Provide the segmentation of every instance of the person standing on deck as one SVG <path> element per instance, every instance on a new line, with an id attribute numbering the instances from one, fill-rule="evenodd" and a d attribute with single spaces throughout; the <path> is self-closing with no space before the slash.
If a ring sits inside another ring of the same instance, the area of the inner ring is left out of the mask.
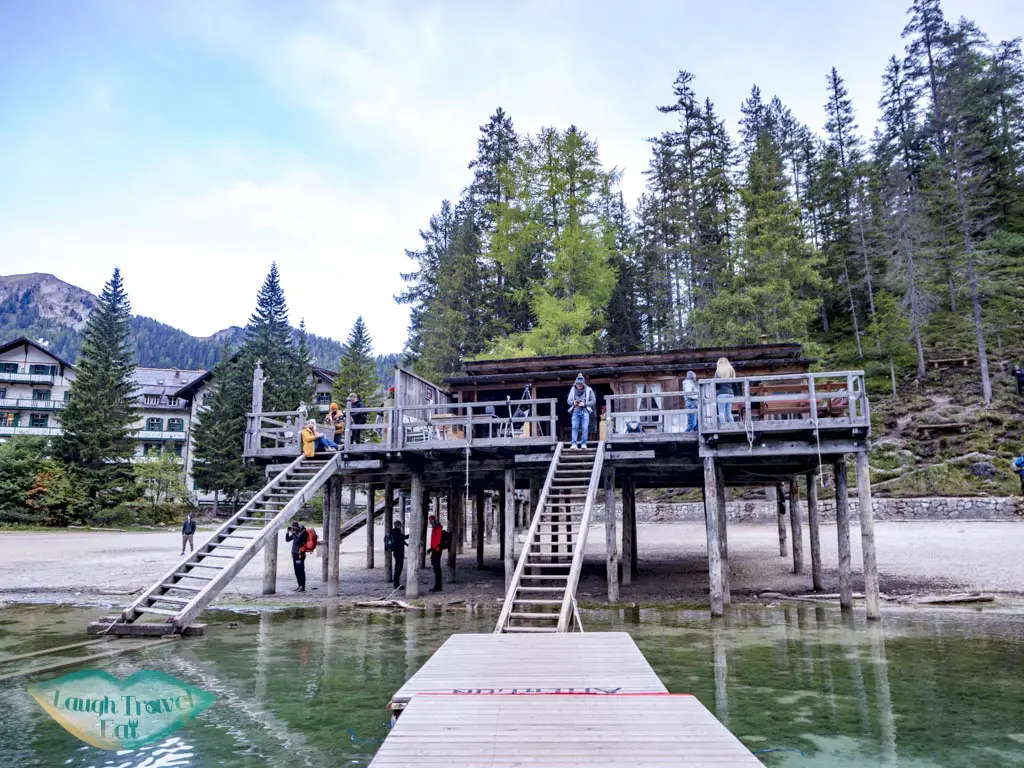
<path id="1" fill-rule="evenodd" d="M 596 405 L 596 396 L 593 390 L 586 384 L 583 374 L 579 373 L 566 399 L 570 410 L 572 427 L 571 438 L 571 449 L 576 450 L 580 444 L 586 449 L 588 440 L 590 419 Z"/>
<path id="2" fill-rule="evenodd" d="M 685 408 L 694 411 L 687 414 L 687 424 L 685 432 L 692 432 L 697 431 L 698 425 L 697 421 L 698 393 L 697 377 L 694 371 L 688 371 L 682 385 L 682 390 L 684 397 Z"/>
<path id="3" fill-rule="evenodd" d="M 285 540 L 292 543 L 291 552 L 294 570 L 298 585 L 294 591 L 299 592 L 305 592 L 305 567 L 304 563 L 305 553 L 304 549 L 308 536 L 307 530 L 299 522 L 292 522 L 287 530 Z"/>
<path id="4" fill-rule="evenodd" d="M 348 405 L 353 409 L 360 409 L 364 407 L 360 397 L 354 392 L 350 392 L 348 396 Z M 360 429 L 351 429 L 350 443 L 361 443 L 364 430 Z M 351 417 L 352 424 L 357 425 L 361 425 L 366 423 L 366 413 L 353 413 Z"/>
<path id="5" fill-rule="evenodd" d="M 191 512 L 186 514 L 182 527 L 182 546 L 181 555 L 184 555 L 186 544 L 189 548 L 190 552 L 194 552 L 193 536 L 196 530 L 196 524 Z"/>
<path id="6" fill-rule="evenodd" d="M 442 582 L 441 563 L 443 544 L 443 530 L 441 524 L 434 515 L 430 515 L 428 519 L 430 531 L 430 541 L 429 546 L 430 558 L 435 580 L 431 592 L 442 592 Z"/>
<path id="7" fill-rule="evenodd" d="M 718 401 L 718 409 L 719 423 L 734 423 L 734 419 L 731 402 L 725 402 L 721 399 L 723 395 L 731 397 L 735 394 L 735 385 L 731 382 L 716 384 L 716 397 Z M 720 357 L 717 362 L 716 372 L 714 376 L 715 379 L 726 379 L 735 378 L 736 374 L 733 367 L 725 357 Z"/>
<path id="8" fill-rule="evenodd" d="M 334 428 L 334 442 L 338 444 L 342 442 L 345 425 L 344 420 L 344 414 L 339 408 L 337 403 L 332 402 L 328 412 L 324 419 L 324 424 Z"/>
<path id="9" fill-rule="evenodd" d="M 393 559 L 393 570 L 394 574 L 393 583 L 393 588 L 398 589 L 400 585 L 400 579 L 404 565 L 405 549 L 408 538 L 408 534 L 404 534 L 401 521 L 396 520 L 390 533 L 391 550 Z"/>

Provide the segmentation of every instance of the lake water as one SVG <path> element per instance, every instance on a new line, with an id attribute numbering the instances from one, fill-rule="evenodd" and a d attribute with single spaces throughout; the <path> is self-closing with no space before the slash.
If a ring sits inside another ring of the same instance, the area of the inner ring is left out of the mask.
<path id="1" fill-rule="evenodd" d="M 587 631 L 628 630 L 671 692 L 696 694 L 768 766 L 879 766 L 975 768 L 1024 765 L 1024 615 L 996 610 L 887 610 L 882 624 L 867 625 L 860 611 L 851 619 L 833 608 L 739 606 L 722 622 L 711 623 L 704 611 L 632 609 L 582 612 Z M 407 615 L 323 608 L 250 615 L 209 612 L 207 635 L 98 662 L 94 665 L 122 678 L 143 669 L 158 669 L 219 696 L 216 704 L 163 742 L 134 752 L 103 752 L 78 741 L 50 719 L 26 691 L 27 679 L 0 682 L 0 765 L 4 768 L 222 766 L 366 766 L 387 732 L 389 698 L 453 632 L 490 632 L 495 617 L 458 611 Z M 82 640 L 86 622 L 107 611 L 49 606 L 11 606 L 0 611 L 0 658 Z M 72 670 L 66 668 L 43 677 L 57 677 Z"/>

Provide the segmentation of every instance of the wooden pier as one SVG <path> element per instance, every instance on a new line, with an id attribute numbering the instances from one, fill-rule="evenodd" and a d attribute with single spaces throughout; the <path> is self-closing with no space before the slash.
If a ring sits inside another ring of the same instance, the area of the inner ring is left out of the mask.
<path id="1" fill-rule="evenodd" d="M 761 766 L 753 754 L 692 695 L 670 695 L 627 633 L 453 635 L 394 696 L 391 705 L 402 713 L 371 764 L 372 768 L 399 766 L 441 766 L 487 768 L 522 766 L 602 766 L 654 768 L 658 766 Z"/>

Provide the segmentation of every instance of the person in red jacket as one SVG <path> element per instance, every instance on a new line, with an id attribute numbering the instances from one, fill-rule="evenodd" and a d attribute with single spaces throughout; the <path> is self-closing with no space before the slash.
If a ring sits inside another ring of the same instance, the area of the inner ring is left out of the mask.
<path id="1" fill-rule="evenodd" d="M 442 556 L 443 534 L 442 526 L 434 515 L 430 515 L 428 519 L 430 531 L 430 544 L 429 548 L 431 563 L 433 569 L 435 581 L 431 591 L 436 592 L 442 591 L 442 585 L 441 562 Z"/>

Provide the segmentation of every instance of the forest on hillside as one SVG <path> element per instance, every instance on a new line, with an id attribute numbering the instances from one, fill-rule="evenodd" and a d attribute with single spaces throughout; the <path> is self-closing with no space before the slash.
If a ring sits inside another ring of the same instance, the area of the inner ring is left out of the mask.
<path id="1" fill-rule="evenodd" d="M 756 343 L 759 339 L 800 341 L 826 364 L 865 368 L 887 387 L 923 377 L 929 358 L 965 355 L 974 368 L 973 385 L 986 406 L 992 401 L 992 352 L 1014 347 L 1024 324 L 1024 67 L 1019 39 L 995 41 L 968 19 L 946 19 L 939 0 L 913 0 L 903 34 L 905 49 L 878 63 L 880 123 L 864 126 L 839 71 L 822 72 L 820 121 L 806 126 L 779 100 L 754 85 L 744 99 L 738 135 L 730 132 L 689 71 L 666 77 L 666 103 L 655 108 L 671 124 L 651 142 L 645 190 L 638 201 L 626 201 L 618 187 L 619 173 L 601 162 L 598 139 L 576 125 L 520 132 L 500 107 L 481 129 L 470 183 L 453 203 L 446 199 L 421 232 L 421 247 L 407 252 L 413 265 L 398 301 L 411 307 L 407 355 L 416 369 L 433 378 L 450 374 L 470 358 Z"/>

